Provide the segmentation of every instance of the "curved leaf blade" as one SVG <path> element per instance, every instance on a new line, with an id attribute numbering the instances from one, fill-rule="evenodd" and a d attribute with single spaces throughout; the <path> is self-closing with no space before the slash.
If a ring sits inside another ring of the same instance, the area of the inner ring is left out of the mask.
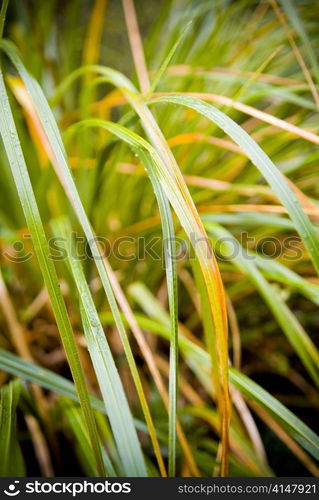
<path id="1" fill-rule="evenodd" d="M 291 218 L 307 249 L 317 271 L 319 274 L 319 241 L 317 233 L 306 214 L 304 212 L 295 194 L 286 183 L 275 165 L 255 141 L 235 122 L 225 114 L 210 104 L 196 98 L 176 94 L 158 98 L 152 102 L 155 103 L 164 102 L 178 104 L 193 109 L 210 120 L 217 125 L 235 141 L 239 145 L 265 178 L 286 208 Z"/>

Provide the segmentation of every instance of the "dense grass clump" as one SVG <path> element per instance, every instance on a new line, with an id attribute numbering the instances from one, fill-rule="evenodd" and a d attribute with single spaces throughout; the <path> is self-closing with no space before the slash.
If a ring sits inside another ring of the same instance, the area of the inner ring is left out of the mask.
<path id="1" fill-rule="evenodd" d="M 319 440 L 316 431 L 319 402 L 318 308 L 319 304 L 318 176 L 319 42 L 315 14 L 318 4 L 309 0 L 229 1 L 191 0 L 137 1 L 129 0 L 13 1 L 2 0 L 0 23 L 1 72 L 0 77 L 1 134 L 0 159 L 0 315 L 0 428 L 1 476 L 33 475 L 136 476 L 318 476 Z"/>

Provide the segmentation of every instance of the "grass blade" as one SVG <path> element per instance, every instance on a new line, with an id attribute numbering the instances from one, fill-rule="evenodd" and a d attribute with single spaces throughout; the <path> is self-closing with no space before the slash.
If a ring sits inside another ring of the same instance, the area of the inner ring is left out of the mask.
<path id="1" fill-rule="evenodd" d="M 16 438 L 16 411 L 20 393 L 20 383 L 16 381 L 3 386 L 0 392 L 0 431 L 1 439 L 0 450 L 2 458 L 0 462 L 0 477 L 20 477 L 25 475 L 25 467 L 20 447 Z"/>
<path id="2" fill-rule="evenodd" d="M 28 361 L 23 360 L 17 356 L 0 348 L 0 368 L 4 371 L 20 378 L 25 381 L 33 382 L 41 387 L 65 397 L 79 404 L 79 400 L 75 386 L 71 381 L 49 370 Z M 99 398 L 92 394 L 89 394 L 90 401 L 93 408 L 102 414 L 106 415 L 106 409 L 103 401 Z M 141 420 L 134 419 L 135 425 L 137 429 L 147 433 L 148 429 Z M 113 316 L 111 324 L 115 324 Z"/>
<path id="3" fill-rule="evenodd" d="M 222 463 L 222 474 L 227 475 L 227 454 L 228 432 L 230 413 L 230 402 L 228 389 L 227 318 L 224 291 L 217 264 L 207 242 L 205 231 L 178 167 L 165 141 L 163 135 L 147 107 L 141 102 L 134 86 L 121 74 L 108 68 L 92 66 L 76 70 L 64 80 L 55 93 L 51 102 L 56 103 L 70 85 L 79 77 L 89 71 L 101 73 L 113 84 L 121 89 L 141 119 L 144 128 L 155 148 L 151 148 L 146 141 L 132 146 L 138 148 L 142 146 L 149 151 L 156 164 L 156 173 L 170 202 L 178 215 L 184 228 L 192 242 L 196 241 L 195 249 L 201 266 L 208 292 L 210 305 L 215 323 L 216 331 L 218 358 L 221 368 L 221 388 L 218 398 L 221 411 L 223 415 L 222 424 L 222 440 L 223 444 Z M 29 76 L 25 76 L 21 63 L 14 58 L 21 76 L 24 80 L 32 96 L 32 85 L 28 82 Z M 12 49 L 5 48 L 12 60 Z M 123 140 L 127 134 L 123 132 Z"/>
<path id="4" fill-rule="evenodd" d="M 91 225 L 85 212 L 67 164 L 66 155 L 57 126 L 51 111 L 41 89 L 35 80 L 28 74 L 21 61 L 13 44 L 7 41 L 1 41 L 0 45 L 10 58 L 12 62 L 16 67 L 30 94 L 49 140 L 52 147 L 48 153 L 58 176 L 72 204 L 88 240 L 93 255 L 98 256 L 100 251 L 96 243 Z M 112 311 L 115 317 L 117 326 L 132 371 L 134 360 L 112 288 L 113 286 L 117 298 L 123 310 L 130 320 L 129 324 L 143 353 L 166 406 L 167 402 L 166 391 L 157 368 L 153 360 L 152 353 L 145 342 L 142 332 L 138 328 L 125 297 L 116 280 L 106 259 L 97 258 L 96 263 L 98 271 Z M 59 99 L 70 85 L 78 78 L 88 72 L 99 72 L 109 81 L 120 88 L 124 87 L 127 91 L 134 92 L 135 88 L 128 79 L 116 71 L 100 66 L 88 66 L 75 71 L 60 85 L 55 94 L 54 100 Z M 181 445 L 193 474 L 198 476 L 198 470 L 193 459 L 181 426 L 177 423 L 177 429 Z M 128 136 L 124 128 L 115 128 L 113 124 L 109 124 L 111 133 L 119 130 L 124 132 L 116 135 L 127 141 Z M 138 139 L 132 145 L 137 148 L 142 147 Z M 95 124 L 88 124 L 88 126 L 102 126 L 98 119 Z M 147 150 L 148 144 L 145 140 L 143 145 Z M 161 474 L 165 474 L 163 466 Z"/>
<path id="5" fill-rule="evenodd" d="M 94 458 L 90 447 L 89 440 L 83 417 L 78 407 L 71 401 L 65 398 L 60 398 L 58 403 L 63 413 L 67 418 L 67 423 L 71 428 L 76 437 L 78 444 L 80 458 L 82 458 L 81 462 L 86 469 L 86 473 L 89 477 L 98 475 L 97 474 Z M 103 447 L 102 454 L 105 468 L 109 477 L 115 477 L 116 475 L 114 468 L 104 448 Z"/>
<path id="6" fill-rule="evenodd" d="M 178 300 L 175 239 L 174 226 L 170 206 L 165 194 L 153 171 L 149 156 L 140 149 L 139 156 L 146 167 L 151 181 L 153 185 L 159 208 L 162 225 L 166 276 L 170 314 L 171 333 L 170 342 L 169 382 L 169 463 L 168 461 L 169 476 L 174 477 L 176 469 L 176 422 L 178 389 Z"/>
<path id="7" fill-rule="evenodd" d="M 216 348 L 220 374 L 217 398 L 221 416 L 221 475 L 226 476 L 228 472 L 228 455 L 229 426 L 231 407 L 228 385 L 228 335 L 226 305 L 223 284 L 215 257 L 212 251 L 203 226 L 193 201 L 174 157 L 164 138 L 163 134 L 153 116 L 145 104 L 135 95 L 130 92 L 126 92 L 127 98 L 139 116 L 145 131 L 152 145 L 152 149 L 148 148 L 154 163 L 154 171 L 178 217 L 194 249 L 202 271 L 209 298 L 209 303 L 214 322 L 216 334 Z"/>
<path id="8" fill-rule="evenodd" d="M 313 456 L 314 458 L 319 459 L 319 436 L 315 434 L 312 430 L 299 419 L 289 410 L 260 386 L 243 374 L 234 369 L 230 369 L 230 379 L 231 383 L 250 399 L 256 402 L 274 416 L 277 422 L 281 423 L 293 439 L 297 442 Z"/>
<path id="9" fill-rule="evenodd" d="M 290 436 L 296 441 L 314 457 L 318 459 L 319 453 L 319 436 L 316 434 L 305 424 L 281 403 L 267 392 L 258 384 L 232 367 L 229 368 L 230 383 L 250 399 L 260 405 L 275 418 L 276 421 L 285 427 Z M 191 368 L 208 391 L 211 388 L 210 381 L 210 356 L 203 348 L 195 344 L 180 332 L 179 337 L 179 342 L 180 350 L 190 368 Z M 170 336 L 169 328 L 159 322 L 138 315 L 138 319 L 143 326 L 153 333 L 169 340 Z M 144 302 L 147 295 L 152 299 L 150 292 L 144 286 Z"/>
<path id="10" fill-rule="evenodd" d="M 251 279 L 264 298 L 290 342 L 300 357 L 308 371 L 317 385 L 319 385 L 319 354 L 315 346 L 296 318 L 279 295 L 261 274 L 255 264 L 253 255 L 250 255 L 240 246 L 238 241 L 234 238 L 230 232 L 215 224 L 207 223 L 206 227 L 209 234 L 212 234 L 215 240 L 222 242 L 219 246 L 220 251 L 223 252 L 223 257 L 228 257 L 228 251 L 232 255 L 235 247 L 237 249 L 236 254 L 233 258 L 233 260 L 240 270 L 248 274 Z"/>
<path id="11" fill-rule="evenodd" d="M 265 153 L 257 144 L 239 125 L 218 109 L 207 103 L 198 99 L 186 96 L 178 95 L 172 95 L 161 97 L 154 102 L 168 102 L 182 105 L 193 109 L 213 122 L 228 134 L 244 151 L 265 178 L 286 208 L 291 218 L 307 249 L 317 271 L 319 274 L 319 242 L 316 231 L 303 210 L 295 194 L 281 177 L 280 173 L 276 167 Z"/>
<path id="12" fill-rule="evenodd" d="M 157 71 L 153 80 L 151 84 L 151 87 L 146 96 L 146 98 L 149 98 L 153 92 L 154 92 L 157 87 L 160 80 L 166 70 L 178 47 L 180 43 L 190 27 L 192 23 L 192 21 L 190 21 L 184 28 L 179 36 L 177 40 L 170 50 Z"/>
<path id="13" fill-rule="evenodd" d="M 156 438 L 155 429 L 144 393 L 134 358 L 118 307 L 111 283 L 110 272 L 110 267 L 105 258 L 100 258 L 101 253 L 87 215 L 83 206 L 67 163 L 66 155 L 59 131 L 51 111 L 41 89 L 37 83 L 27 72 L 20 60 L 13 45 L 7 42 L 1 42 L 4 49 L 15 65 L 19 73 L 31 95 L 35 108 L 50 143 L 50 147 L 48 153 L 58 176 L 70 200 L 81 225 L 86 236 L 96 263 L 106 295 L 115 318 L 117 327 L 123 344 L 133 378 L 137 389 L 153 443 L 156 447 L 156 455 L 159 462 L 162 475 L 165 475 L 165 469 Z M 115 71 L 111 70 L 105 69 L 105 73 L 111 80 L 115 78 L 118 84 L 127 84 L 127 80 Z"/>
<path id="14" fill-rule="evenodd" d="M 81 307 L 81 313 L 84 331 L 90 354 L 101 391 L 124 470 L 128 477 L 143 476 L 147 475 L 143 456 L 134 425 L 131 413 L 117 369 L 97 312 L 87 283 L 84 274 L 81 263 L 77 256 L 74 241 L 70 239 L 71 228 L 67 222 L 60 222 L 55 224 L 56 233 L 62 234 L 64 237 L 68 260 L 79 295 Z"/>
<path id="15" fill-rule="evenodd" d="M 196 236 L 201 230 L 201 224 L 198 228 L 196 224 L 199 219 L 193 222 L 194 215 L 190 211 L 189 206 L 183 197 L 181 193 L 170 177 L 167 177 L 167 172 L 160 157 L 151 145 L 138 135 L 122 126 L 114 123 L 96 119 L 92 119 L 79 122 L 70 127 L 67 134 L 67 140 L 74 133 L 84 127 L 101 127 L 115 134 L 130 145 L 135 150 L 139 151 L 143 148 L 149 152 L 153 167 L 154 173 L 153 175 L 157 178 L 158 174 L 154 168 L 159 169 L 166 182 L 165 186 L 160 176 L 158 181 L 173 205 L 185 227 L 192 242 L 196 247 L 200 246 L 199 256 L 204 270 L 203 274 L 210 286 L 210 307 L 213 307 L 214 313 L 218 314 L 216 321 L 218 329 L 218 345 L 222 352 L 220 354 L 222 360 L 227 352 L 227 332 L 225 333 L 225 321 L 221 304 L 223 296 L 222 286 L 217 267 L 213 268 L 216 279 L 216 283 L 213 279 L 209 271 L 211 265 L 215 265 L 213 255 L 207 244 L 208 240 L 202 237 L 194 240 L 194 234 L 193 230 L 195 224 Z M 226 405 L 224 409 L 223 434 L 224 450 L 227 449 L 226 443 L 229 414 L 230 408 L 227 394 L 227 372 L 224 359 L 223 382 L 224 386 L 223 394 L 219 393 L 219 401 L 222 406 Z M 226 470 L 226 462 L 227 450 L 223 457 L 223 463 L 224 475 Z M 146 165 L 150 167 L 151 163 L 147 161 Z M 213 294 L 213 289 L 217 294 Z M 186 214 L 191 218 L 189 219 Z"/>
<path id="16" fill-rule="evenodd" d="M 70 323 L 60 288 L 55 268 L 52 261 L 48 258 L 49 250 L 44 230 L 27 169 L 12 114 L 1 71 L 0 76 L 0 101 L 3 113 L 0 123 L 0 130 L 5 148 L 26 220 L 32 237 L 35 250 L 43 276 L 48 291 L 63 344 L 79 396 L 85 417 L 99 473 L 103 475 L 104 471 L 100 446 L 93 413 L 90 404 L 85 380 Z"/>
<path id="17" fill-rule="evenodd" d="M 211 93 L 186 92 L 182 94 L 171 93 L 165 94 L 159 93 L 158 96 L 167 95 L 183 95 L 206 101 L 211 101 L 224 106 L 228 106 L 250 116 L 269 124 L 282 130 L 284 130 L 295 136 L 300 137 L 315 144 L 319 144 L 319 136 L 312 132 L 303 128 L 298 127 L 292 124 L 288 121 L 283 120 L 261 110 L 238 101 L 236 101 L 225 96 Z"/>
<path id="18" fill-rule="evenodd" d="M 289 19 L 291 23 L 302 40 L 304 45 L 307 52 L 308 58 L 312 66 L 317 82 L 319 82 L 319 66 L 316 54 L 312 46 L 309 38 L 303 24 L 296 11 L 292 1 L 290 0 L 279 0 Z"/>
<path id="19" fill-rule="evenodd" d="M 218 357 L 221 367 L 221 383 L 222 389 L 219 393 L 218 399 L 223 416 L 222 423 L 222 440 L 223 444 L 222 463 L 222 474 L 227 475 L 227 453 L 228 431 L 230 411 L 230 402 L 228 390 L 227 372 L 228 368 L 227 345 L 227 317 L 223 287 L 216 262 L 213 255 L 207 245 L 207 240 L 205 232 L 183 179 L 158 126 L 146 106 L 140 102 L 135 93 L 136 91 L 130 82 L 122 75 L 108 68 L 93 66 L 80 69 L 74 72 L 61 84 L 54 97 L 54 101 L 80 76 L 89 71 L 96 71 L 109 78 L 111 82 L 122 89 L 141 119 L 144 127 L 149 135 L 157 151 L 152 150 L 152 158 L 156 157 L 156 162 L 162 177 L 163 188 L 167 196 L 177 213 L 190 238 L 195 234 L 199 244 L 195 247 L 202 269 L 208 293 L 216 328 Z M 5 45 L 5 49 L 17 67 L 35 102 L 40 91 L 38 87 L 34 92 L 35 83 L 25 71 L 21 63 L 13 52 L 12 47 Z M 72 189 L 71 201 L 76 200 L 76 210 L 85 226 L 82 226 L 87 235 L 92 230 L 86 220 L 85 212 L 80 207 L 73 188 Z M 65 157 L 63 153 L 59 158 L 62 162 L 64 174 L 70 176 L 65 165 Z M 99 270 L 104 286 L 106 281 L 105 271 L 102 266 Z M 42 97 L 43 104 L 48 112 L 48 107 Z M 149 149 L 149 145 L 144 141 L 144 148 Z M 69 177 L 68 182 L 68 190 L 72 181 Z M 56 125 L 52 124 L 56 135 L 57 133 Z M 39 117 L 43 111 L 39 107 Z M 96 254 L 96 249 L 91 253 Z M 97 264 L 99 269 L 99 260 Z"/>
<path id="20" fill-rule="evenodd" d="M 33 382 L 46 389 L 68 398 L 75 402 L 79 402 L 79 400 L 75 386 L 71 381 L 49 370 L 28 361 L 25 361 L 12 353 L 0 348 L 0 368 L 4 371 L 20 378 L 25 381 Z M 90 395 L 91 404 L 93 408 L 103 413 L 106 413 L 105 405 L 100 399 L 92 395 Z"/>

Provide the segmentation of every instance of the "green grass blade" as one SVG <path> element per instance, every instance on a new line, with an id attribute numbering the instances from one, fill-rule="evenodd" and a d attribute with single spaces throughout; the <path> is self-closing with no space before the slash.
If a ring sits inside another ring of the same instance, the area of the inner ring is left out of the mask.
<path id="1" fill-rule="evenodd" d="M 78 403 L 78 399 L 76 391 L 72 382 L 51 371 L 41 367 L 33 363 L 24 361 L 17 356 L 4 350 L 0 349 L 0 368 L 8 373 L 19 377 L 23 380 L 36 383 L 42 387 L 55 393 L 66 397 L 70 400 Z M 165 316 L 168 327 L 163 326 L 156 321 L 151 320 L 145 316 L 137 315 L 140 326 L 146 330 L 159 334 L 165 338 L 170 339 L 169 318 L 167 314 Z M 105 404 L 98 398 L 92 395 L 90 396 L 92 407 L 102 413 L 106 413 Z M 114 319 L 110 312 L 103 315 L 103 322 L 114 326 Z M 198 357 L 200 366 L 209 363 L 209 358 L 203 350 L 199 350 L 204 355 Z M 147 432 L 147 427 L 142 422 L 135 420 L 135 424 L 137 429 Z M 260 468 L 259 474 L 271 475 L 269 469 L 265 468 Z M 103 453 L 106 470 L 109 471 L 105 458 Z M 183 337 L 180 337 L 180 343 L 183 344 Z M 196 347 L 191 343 L 191 349 Z M 210 387 L 210 381 L 208 376 L 208 383 Z M 157 303 L 154 298 L 154 305 Z M 186 344 L 187 349 L 187 339 Z"/>
<path id="2" fill-rule="evenodd" d="M 137 112 L 156 149 L 150 147 L 145 140 L 143 145 L 140 137 L 136 144 L 130 144 L 136 147 L 143 147 L 148 150 L 160 171 L 164 191 L 177 213 L 189 236 L 195 233 L 199 241 L 196 250 L 203 272 L 213 313 L 217 335 L 217 347 L 219 354 L 218 358 L 221 364 L 221 385 L 223 385 L 219 400 L 223 415 L 223 445 L 222 468 L 226 474 L 227 466 L 227 456 L 228 426 L 230 411 L 227 376 L 228 365 L 227 354 L 227 323 L 225 303 L 222 284 L 218 268 L 213 255 L 207 261 L 207 240 L 200 220 L 185 184 L 179 174 L 179 184 L 175 178 L 179 170 L 154 119 L 145 105 L 140 102 L 135 89 L 129 81 L 122 75 L 110 69 L 96 66 L 92 67 L 81 68 L 72 74 L 63 82 L 55 95 L 55 99 L 63 94 L 70 85 L 79 77 L 89 71 L 96 71 L 108 78 L 115 85 L 124 90 L 126 96 Z M 92 231 L 75 188 L 74 183 L 67 166 L 65 154 L 60 140 L 56 138 L 58 131 L 54 120 L 40 88 L 25 70 L 12 45 L 2 43 L 3 48 L 16 66 L 30 93 L 40 118 L 48 135 L 59 165 L 57 172 L 71 200 L 89 242 L 92 242 Z M 117 318 L 117 323 L 120 324 L 120 316 L 116 310 L 116 305 L 103 262 L 97 259 L 96 264 L 111 307 Z M 92 255 L 98 255 L 99 253 L 93 238 L 92 247 Z"/>
<path id="3" fill-rule="evenodd" d="M 319 436 L 317 435 L 306 425 L 289 410 L 260 386 L 245 375 L 232 368 L 230 370 L 230 380 L 232 384 L 250 399 L 256 402 L 271 414 L 287 431 L 293 439 L 297 442 L 315 458 L 319 461 Z"/>
<path id="4" fill-rule="evenodd" d="M 62 295 L 53 261 L 48 258 L 49 250 L 43 226 L 26 165 L 15 125 L 1 72 L 0 77 L 0 102 L 3 113 L 0 123 L 0 131 L 15 183 L 30 233 L 46 287 L 48 291 L 58 327 L 70 367 L 77 389 L 85 417 L 99 472 L 103 475 L 104 469 L 94 416 L 90 404 L 86 384 L 72 330 Z"/>
<path id="5" fill-rule="evenodd" d="M 248 377 L 242 374 L 230 366 L 229 374 L 230 378 L 230 383 L 249 398 L 264 407 L 266 411 L 270 413 L 280 425 L 283 425 L 291 437 L 295 440 L 315 458 L 319 458 L 319 437 L 305 424 L 289 410 L 275 398 Z M 179 344 L 181 353 L 189 366 L 199 378 L 207 390 L 211 390 L 210 379 L 210 356 L 205 350 L 188 339 L 180 331 L 179 338 Z M 160 336 L 168 340 L 170 339 L 170 332 L 168 326 L 141 316 L 136 316 L 142 326 L 155 334 Z M 144 285 L 143 306 L 149 297 L 151 303 L 156 300 Z M 140 284 L 139 290 L 141 294 L 142 288 Z"/>
<path id="6" fill-rule="evenodd" d="M 6 52 L 16 67 L 30 94 L 44 130 L 48 138 L 52 152 L 52 156 L 51 160 L 55 168 L 57 174 L 68 196 L 88 241 L 93 256 L 95 256 L 95 261 L 110 307 L 115 318 L 117 327 L 123 344 L 133 378 L 135 383 L 152 440 L 153 444 L 156 449 L 156 455 L 163 475 L 165 475 L 165 469 L 156 437 L 155 429 L 132 352 L 119 310 L 109 277 L 109 273 L 105 259 L 100 258 L 101 253 L 89 220 L 82 203 L 67 163 L 67 158 L 57 125 L 43 93 L 39 85 L 29 74 L 24 67 L 19 57 L 13 44 L 3 40 L 0 44 Z M 111 81 L 115 80 L 118 85 L 125 85 L 131 88 L 128 80 L 119 73 L 110 69 L 97 66 L 99 70 L 109 77 Z M 82 73 L 75 73 L 75 78 L 82 74 Z M 88 68 L 92 71 L 92 67 Z"/>
<path id="7" fill-rule="evenodd" d="M 223 442 L 222 465 L 223 474 L 227 474 L 227 452 L 228 432 L 230 413 L 230 402 L 228 390 L 228 375 L 227 318 L 224 291 L 218 267 L 213 255 L 207 247 L 207 240 L 205 231 L 185 183 L 174 158 L 153 116 L 145 104 L 141 102 L 140 98 L 132 84 L 120 74 L 108 68 L 98 67 L 85 67 L 73 72 L 61 85 L 54 97 L 54 103 L 77 78 L 89 71 L 96 71 L 109 78 L 109 81 L 122 90 L 128 100 L 139 116 L 153 147 L 139 138 L 137 147 L 144 147 L 149 151 L 155 164 L 154 169 L 170 202 L 177 214 L 190 239 L 195 235 L 198 244 L 195 245 L 195 250 L 201 266 L 209 296 L 209 301 L 215 323 L 218 355 L 221 371 L 220 384 L 223 388 L 219 392 L 219 400 L 221 411 L 223 415 Z M 30 82 L 30 76 L 24 74 L 25 71 L 20 62 L 14 55 L 15 63 L 31 95 L 36 103 L 36 96 Z M 13 61 L 12 47 L 3 46 Z M 84 231 L 89 231 L 91 227 L 84 227 Z M 39 117 L 43 111 L 39 107 Z M 103 269 L 99 269 L 99 274 L 103 273 Z M 81 213 L 80 219 L 86 216 Z M 71 199 L 74 203 L 74 195 Z M 62 155 L 61 160 L 65 162 Z M 47 108 L 47 103 L 43 103 Z M 210 257 L 207 259 L 208 252 Z"/>
<path id="8" fill-rule="evenodd" d="M 211 223 L 207 223 L 206 228 L 209 234 L 213 236 L 215 241 L 221 242 L 218 246 L 224 257 L 227 258 L 231 255 L 232 259 L 239 269 L 249 276 L 267 303 L 287 337 L 317 385 L 319 385 L 319 354 L 315 346 L 296 318 L 277 292 L 270 285 L 260 272 L 257 267 L 254 260 L 254 255 L 250 255 L 242 248 L 237 240 L 233 237 L 231 233 L 220 226 Z"/>
<path id="9" fill-rule="evenodd" d="M 319 307 L 319 286 L 306 280 L 295 272 L 274 259 L 264 258 L 259 255 L 254 253 L 255 261 L 257 266 L 263 273 L 267 277 L 273 280 L 283 283 L 293 290 L 296 290 L 302 294 Z"/>
<path id="10" fill-rule="evenodd" d="M 79 404 L 79 400 L 75 386 L 71 381 L 49 370 L 39 366 L 36 364 L 22 359 L 14 354 L 0 348 L 0 368 L 4 371 L 20 378 L 25 381 L 33 382 L 46 389 L 66 397 Z M 103 401 L 94 395 L 89 395 L 92 407 L 101 413 L 106 415 L 106 409 Z M 134 419 L 135 425 L 137 429 L 147 433 L 148 429 L 141 420 Z M 111 325 L 114 325 L 114 319 L 112 315 Z"/>
<path id="11" fill-rule="evenodd" d="M 163 61 L 155 75 L 155 76 L 151 84 L 151 88 L 147 94 L 146 98 L 150 97 L 157 87 L 160 80 L 172 59 L 179 45 L 192 23 L 192 21 L 190 21 L 184 28 L 179 36 L 177 40 L 172 47 Z"/>
<path id="12" fill-rule="evenodd" d="M 93 477 L 97 475 L 95 463 L 91 451 L 81 416 L 81 415 L 77 406 L 68 400 L 63 400 L 61 397 L 58 401 L 59 408 L 61 408 L 62 426 L 65 431 L 66 435 L 71 437 L 75 450 L 76 455 L 86 476 Z M 111 475 L 105 466 L 109 477 Z"/>
<path id="13" fill-rule="evenodd" d="M 81 462 L 85 468 L 85 472 L 89 477 L 97 475 L 96 467 L 93 454 L 90 446 L 89 439 L 83 418 L 83 416 L 76 405 L 66 398 L 60 398 L 58 403 L 63 413 L 67 418 L 67 424 L 72 430 L 76 438 L 79 450 L 79 454 Z M 105 468 L 109 477 L 116 477 L 116 474 L 112 464 L 104 448 L 103 447 L 102 454 Z"/>
<path id="14" fill-rule="evenodd" d="M 146 167 L 154 189 L 159 208 L 162 226 L 165 262 L 166 279 L 167 283 L 171 327 L 169 368 L 169 449 L 168 464 L 169 476 L 174 477 L 176 472 L 176 421 L 177 409 L 178 387 L 178 300 L 176 259 L 175 236 L 173 221 L 170 206 L 165 194 L 153 171 L 149 156 L 140 149 L 139 154 L 143 163 Z"/>
<path id="15" fill-rule="evenodd" d="M 279 423 L 284 425 L 290 435 L 304 448 L 317 459 L 319 455 L 319 437 L 305 424 L 275 398 L 250 379 L 231 367 L 230 372 L 230 382 L 250 399 L 262 405 Z M 77 394 L 73 384 L 64 378 L 50 371 L 29 362 L 23 360 L 11 353 L 7 352 L 0 348 L 0 368 L 7 372 L 20 377 L 24 380 L 35 382 L 47 389 L 68 397 L 74 401 L 78 401 Z M 200 347 L 196 345 L 180 333 L 179 338 L 179 344 L 182 355 L 197 376 L 206 372 L 206 377 L 200 380 L 211 389 L 209 374 L 210 368 L 210 358 L 208 353 Z M 140 315 L 136 316 L 140 326 L 165 339 L 170 340 L 170 330 L 168 326 Z M 98 398 L 91 396 L 92 406 L 103 413 L 106 411 L 103 402 Z M 108 313 L 103 315 L 103 320 L 113 325 L 115 319 Z"/>
<path id="16" fill-rule="evenodd" d="M 228 385 L 228 331 L 226 305 L 224 289 L 218 265 L 196 208 L 176 161 L 167 143 L 161 130 L 149 109 L 136 95 L 126 91 L 126 96 L 140 118 L 144 130 L 152 145 L 149 149 L 154 165 L 154 172 L 162 186 L 165 193 L 176 213 L 194 249 L 202 271 L 207 291 L 216 334 L 216 348 L 220 374 L 217 394 L 218 404 L 221 415 L 221 475 L 226 477 L 228 468 L 228 459 L 229 425 L 231 410 L 231 406 Z"/>
<path id="17" fill-rule="evenodd" d="M 307 55 L 312 67 L 317 83 L 319 83 L 319 66 L 316 54 L 313 48 L 310 40 L 302 22 L 297 13 L 294 5 L 291 0 L 279 0 L 290 21 L 296 31 L 304 44 Z"/>
<path id="18" fill-rule="evenodd" d="M 0 446 L 1 459 L 0 462 L 0 477 L 21 477 L 25 475 L 25 467 L 20 447 L 16 437 L 16 411 L 20 393 L 20 382 L 15 381 L 3 386 L 0 392 Z"/>
<path id="19" fill-rule="evenodd" d="M 124 470 L 127 476 L 146 476 L 147 474 L 141 448 L 134 425 L 132 416 L 122 384 L 109 346 L 87 283 L 84 274 L 81 263 L 77 256 L 74 241 L 70 240 L 71 228 L 68 224 L 59 223 L 60 232 L 66 241 L 67 257 L 79 295 L 81 307 L 81 313 L 84 331 L 88 347 L 105 405 Z"/>
<path id="20" fill-rule="evenodd" d="M 46 389 L 68 398 L 75 402 L 79 402 L 79 400 L 75 386 L 71 381 L 49 370 L 28 361 L 22 359 L 14 354 L 0 348 L 0 369 L 13 375 L 19 377 L 23 380 L 33 382 Z M 106 414 L 105 404 L 98 398 L 92 395 L 90 395 L 91 404 L 94 409 Z"/>
<path id="21" fill-rule="evenodd" d="M 0 39 L 2 38 L 3 34 L 4 25 L 5 21 L 5 18 L 9 0 L 2 0 L 2 2 L 0 14 Z"/>
<path id="22" fill-rule="evenodd" d="M 98 65 L 86 65 L 88 66 L 83 66 L 74 71 L 65 78 L 57 87 L 51 97 L 49 102 L 51 106 L 55 106 L 61 99 L 65 93 L 74 82 L 81 77 L 89 73 L 95 73 L 103 75 L 108 78 L 111 83 L 115 84 L 118 88 L 123 88 L 132 92 L 137 92 L 137 90 L 131 82 L 130 80 L 120 73 L 110 68 Z M 13 44 L 10 44 L 10 54 L 8 49 L 8 45 L 3 46 L 11 59 L 12 57 L 14 48 Z M 7 45 L 9 41 L 5 41 Z"/>
<path id="23" fill-rule="evenodd" d="M 129 406 L 110 350 L 105 341 L 105 334 L 99 320 L 98 315 L 88 316 L 86 299 L 82 299 L 81 313 L 84 332 L 87 340 L 95 371 L 106 408 L 124 472 L 127 477 L 147 477 L 148 475 L 144 459 Z M 95 341 L 99 335 L 99 342 Z"/>
<path id="24" fill-rule="evenodd" d="M 303 210 L 296 196 L 284 180 L 276 167 L 270 159 L 252 138 L 235 122 L 225 114 L 210 104 L 195 98 L 176 94 L 158 98 L 155 102 L 165 102 L 177 104 L 193 109 L 210 120 L 217 125 L 235 141 L 239 145 L 265 178 L 288 211 L 290 217 L 294 223 L 297 230 L 301 237 L 317 271 L 319 274 L 319 242 L 316 231 Z"/>

